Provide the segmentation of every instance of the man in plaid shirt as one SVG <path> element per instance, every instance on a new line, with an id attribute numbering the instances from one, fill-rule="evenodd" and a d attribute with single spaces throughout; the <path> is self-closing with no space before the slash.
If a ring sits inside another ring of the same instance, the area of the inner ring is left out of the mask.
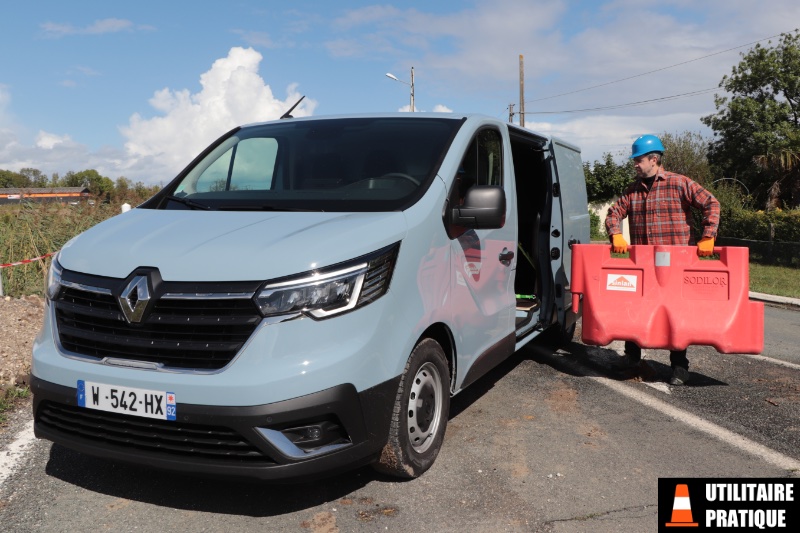
<path id="1" fill-rule="evenodd" d="M 697 245 L 699 256 L 708 256 L 712 254 L 719 224 L 720 204 L 710 192 L 686 176 L 665 171 L 662 165 L 663 145 L 659 139 L 652 135 L 643 135 L 632 144 L 632 155 L 637 179 L 623 193 L 617 202 L 609 208 L 605 224 L 607 232 L 611 239 L 613 252 L 626 253 L 628 245 L 622 234 L 621 221 L 628 216 L 632 244 L 660 245 Z M 673 370 L 670 385 L 683 385 L 689 377 L 686 349 L 669 353 Z M 641 347 L 630 341 L 625 341 L 626 364 L 631 368 L 639 367 L 641 363 Z M 703 232 L 698 241 L 693 234 L 691 208 L 701 209 Z"/>

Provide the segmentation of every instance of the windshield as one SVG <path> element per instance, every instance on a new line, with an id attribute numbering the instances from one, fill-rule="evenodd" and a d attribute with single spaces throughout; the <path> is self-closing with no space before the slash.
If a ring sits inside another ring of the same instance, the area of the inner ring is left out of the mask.
<path id="1" fill-rule="evenodd" d="M 242 128 L 226 139 L 185 173 L 182 179 L 165 190 L 167 201 L 160 204 L 165 209 L 360 211 L 388 211 L 404 209 L 420 198 L 431 182 L 452 139 L 462 122 L 458 119 L 387 117 L 285 121 Z"/>

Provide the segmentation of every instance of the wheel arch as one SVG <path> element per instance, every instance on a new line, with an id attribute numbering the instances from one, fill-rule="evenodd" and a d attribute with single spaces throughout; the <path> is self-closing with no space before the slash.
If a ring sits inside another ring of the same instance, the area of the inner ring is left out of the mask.
<path id="1" fill-rule="evenodd" d="M 439 344 L 444 352 L 448 363 L 450 374 L 450 393 L 453 394 L 456 381 L 457 371 L 456 365 L 457 357 L 455 341 L 451 330 L 446 324 L 439 322 L 429 326 L 420 336 L 415 344 L 415 346 L 425 338 L 431 338 Z"/>

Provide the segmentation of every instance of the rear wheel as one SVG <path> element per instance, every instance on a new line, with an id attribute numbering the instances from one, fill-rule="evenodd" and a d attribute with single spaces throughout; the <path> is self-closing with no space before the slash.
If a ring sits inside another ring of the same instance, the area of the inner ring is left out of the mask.
<path id="1" fill-rule="evenodd" d="M 449 376 L 447 360 L 441 346 L 432 339 L 423 339 L 413 350 L 405 368 L 398 390 L 391 423 L 388 441 L 378 461 L 373 465 L 376 470 L 394 476 L 406 478 L 416 478 L 426 471 L 434 462 L 442 444 L 449 413 Z"/>

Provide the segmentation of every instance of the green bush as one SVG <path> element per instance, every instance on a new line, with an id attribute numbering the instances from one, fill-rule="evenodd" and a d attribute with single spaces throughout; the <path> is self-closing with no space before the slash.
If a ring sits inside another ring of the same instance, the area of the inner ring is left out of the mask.
<path id="1" fill-rule="evenodd" d="M 605 233 L 605 230 L 600 227 L 600 219 L 599 215 L 594 212 L 590 208 L 589 212 L 590 220 L 590 236 L 591 240 L 605 240 L 607 237 Z"/>
<path id="2" fill-rule="evenodd" d="M 777 209 L 769 212 L 760 211 L 734 210 L 723 212 L 720 225 L 720 235 L 726 237 L 765 241 L 794 242 L 800 242 L 800 210 L 796 209 L 787 211 Z"/>
<path id="3" fill-rule="evenodd" d="M 777 209 L 766 212 L 752 209 L 752 199 L 744 194 L 738 189 L 729 185 L 722 185 L 712 191 L 721 204 L 721 216 L 719 234 L 722 237 L 763 241 L 800 242 L 800 209 L 785 210 Z M 772 240 L 770 236 L 770 224 L 773 229 Z M 700 217 L 695 218 L 699 225 Z"/>

